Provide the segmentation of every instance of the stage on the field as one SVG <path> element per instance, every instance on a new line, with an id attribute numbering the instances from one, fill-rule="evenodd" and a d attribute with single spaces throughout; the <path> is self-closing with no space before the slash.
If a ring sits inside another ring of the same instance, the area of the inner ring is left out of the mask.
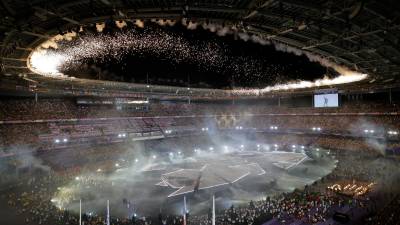
<path id="1" fill-rule="evenodd" d="M 167 155 L 156 157 L 149 157 L 129 166 L 121 167 L 111 174 L 93 172 L 82 174 L 79 178 L 60 188 L 54 196 L 53 201 L 56 206 L 74 211 L 78 211 L 79 197 L 83 202 L 83 207 L 86 212 L 104 214 L 105 201 L 110 200 L 112 213 L 121 216 L 131 215 L 134 211 L 137 215 L 151 215 L 161 211 L 168 213 L 181 214 L 183 196 L 186 196 L 191 213 L 206 213 L 209 208 L 210 198 L 214 193 L 217 197 L 217 205 L 220 209 L 262 198 L 268 195 L 274 195 L 284 192 L 289 192 L 297 188 L 301 188 L 314 182 L 329 173 L 335 167 L 336 161 L 328 155 L 320 159 L 308 157 L 304 152 L 256 151 L 235 151 L 225 153 L 208 151 L 203 153 L 198 153 L 185 157 L 171 157 Z M 129 200 L 132 204 L 131 208 L 124 207 L 123 199 Z"/>

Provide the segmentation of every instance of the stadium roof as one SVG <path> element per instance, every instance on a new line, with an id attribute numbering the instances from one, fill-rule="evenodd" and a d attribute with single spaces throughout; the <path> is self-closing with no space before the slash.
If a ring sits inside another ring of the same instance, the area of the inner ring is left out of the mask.
<path id="1" fill-rule="evenodd" d="M 67 30 L 74 30 L 82 26 L 88 26 L 97 22 L 103 22 L 111 17 L 116 20 L 157 19 L 172 19 L 179 20 L 186 17 L 189 21 L 234 24 L 243 31 L 256 34 L 266 39 L 281 43 L 320 55 L 338 64 L 346 66 L 354 70 L 371 75 L 370 79 L 375 83 L 393 81 L 400 77 L 400 16 L 399 4 L 394 0 L 347 1 L 343 0 L 203 0 L 196 1 L 178 0 L 64 0 L 0 0 L 0 46 L 1 68 L 2 73 L 6 75 L 25 74 L 32 74 L 27 65 L 27 58 L 32 50 L 50 37 Z"/>

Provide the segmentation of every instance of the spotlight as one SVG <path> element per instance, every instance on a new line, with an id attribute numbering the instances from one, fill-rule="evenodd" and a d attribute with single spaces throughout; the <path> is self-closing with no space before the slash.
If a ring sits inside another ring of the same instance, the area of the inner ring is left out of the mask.
<path id="1" fill-rule="evenodd" d="M 106 23 L 96 23 L 96 26 L 95 24 L 97 32 L 103 32 L 104 29 L 106 25 L 104 24 Z"/>
<path id="2" fill-rule="evenodd" d="M 276 126 L 270 126 L 270 130 L 277 130 L 279 128 Z"/>

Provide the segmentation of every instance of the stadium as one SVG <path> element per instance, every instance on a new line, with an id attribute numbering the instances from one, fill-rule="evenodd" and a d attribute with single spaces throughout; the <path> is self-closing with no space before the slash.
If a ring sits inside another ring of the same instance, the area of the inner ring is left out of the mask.
<path id="1" fill-rule="evenodd" d="M 340 224 L 397 225 L 400 221 L 400 3 L 390 0 L 174 0 L 34 0 L 0 0 L 0 225 L 197 225 L 336 225 Z"/>

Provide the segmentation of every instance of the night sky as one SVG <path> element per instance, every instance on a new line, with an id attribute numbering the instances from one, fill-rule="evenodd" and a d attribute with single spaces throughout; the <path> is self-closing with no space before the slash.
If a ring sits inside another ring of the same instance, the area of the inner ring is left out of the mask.
<path id="1" fill-rule="evenodd" d="M 243 41 L 234 34 L 230 34 L 222 37 L 204 29 L 200 26 L 195 30 L 189 30 L 184 26 L 177 24 L 171 27 L 164 27 L 148 22 L 144 28 L 128 28 L 124 31 L 117 31 L 107 35 L 112 38 L 127 32 L 135 39 L 136 47 L 116 49 L 109 51 L 100 57 L 91 58 L 85 57 L 67 65 L 63 69 L 64 73 L 86 78 L 119 81 L 168 85 L 198 87 L 231 88 L 233 83 L 235 87 L 261 87 L 296 80 L 312 80 L 322 77 L 327 70 L 317 63 L 312 63 L 305 57 L 276 51 L 273 46 L 257 44 L 250 41 Z M 61 44 L 61 48 L 80 43 L 78 42 L 87 35 L 82 34 L 76 41 Z"/>

